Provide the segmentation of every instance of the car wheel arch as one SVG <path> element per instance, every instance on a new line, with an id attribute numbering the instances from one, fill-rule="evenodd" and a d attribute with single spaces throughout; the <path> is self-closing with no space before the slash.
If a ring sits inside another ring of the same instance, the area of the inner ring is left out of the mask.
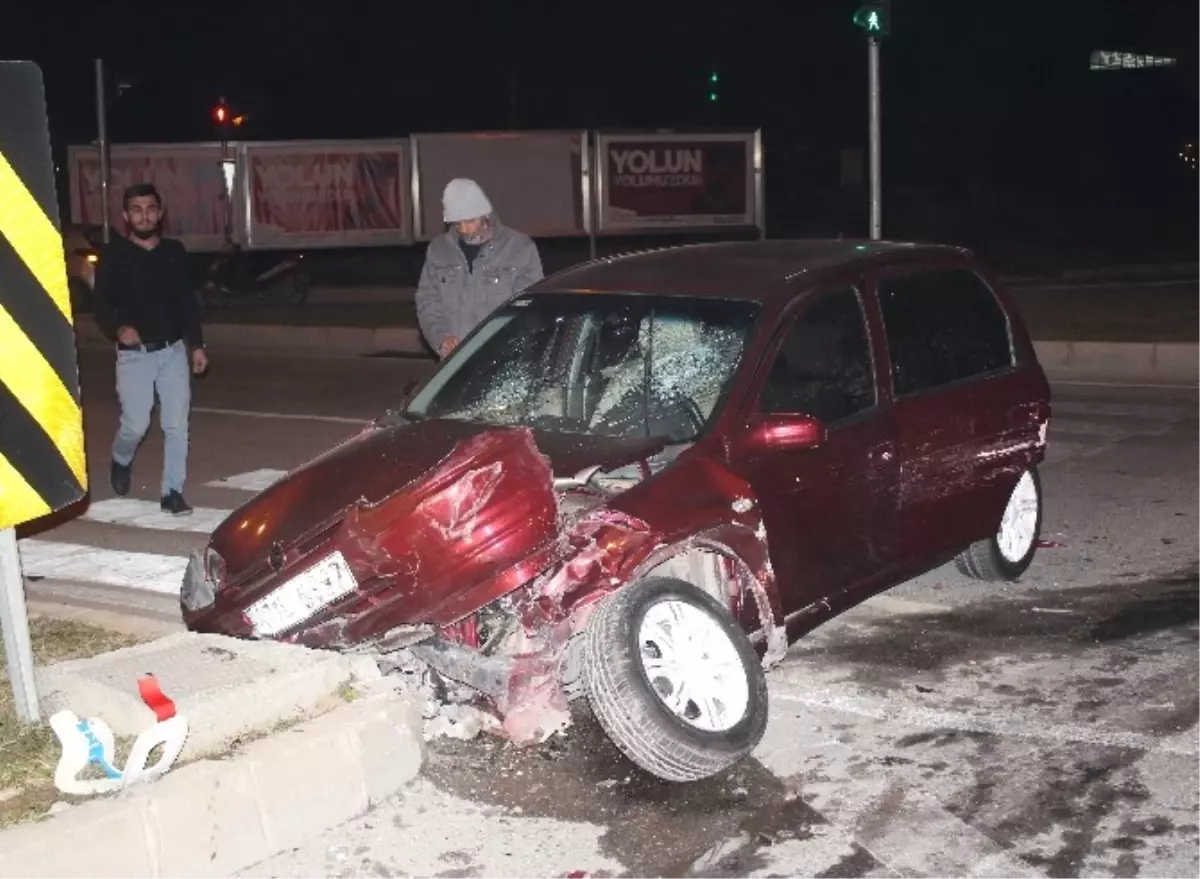
<path id="1" fill-rule="evenodd" d="M 763 664 L 769 666 L 778 661 L 787 647 L 785 627 L 778 609 L 780 605 L 773 578 L 756 575 L 753 563 L 727 543 L 712 535 L 705 533 L 675 542 L 652 553 L 625 582 L 632 583 L 652 578 L 675 578 L 692 584 L 721 603 L 734 619 L 745 626 L 747 608 L 751 608 L 759 627 L 746 632 L 753 644 L 765 643 L 766 647 Z"/>

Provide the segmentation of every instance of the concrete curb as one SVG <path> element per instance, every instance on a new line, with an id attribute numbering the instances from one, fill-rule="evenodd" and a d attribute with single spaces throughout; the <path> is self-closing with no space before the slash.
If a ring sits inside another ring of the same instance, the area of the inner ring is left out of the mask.
<path id="1" fill-rule="evenodd" d="M 0 833 L 0 876 L 224 876 L 243 870 L 302 843 L 361 814 L 401 789 L 417 775 L 424 759 L 421 715 L 412 699 L 392 693 L 374 695 L 336 709 L 298 727 L 252 743 L 228 759 L 199 761 L 179 768 L 156 782 L 69 808 L 39 823 L 20 826 Z"/>
<path id="2" fill-rule="evenodd" d="M 45 716 L 67 707 L 81 717 L 101 716 L 117 736 L 136 736 L 156 721 L 131 684 L 139 670 L 152 671 L 189 720 L 190 732 L 180 759 L 187 760 L 222 753 L 243 738 L 283 722 L 315 714 L 338 699 L 337 692 L 342 686 L 374 687 L 382 677 L 376 664 L 368 657 L 313 650 L 296 645 L 238 640 L 218 635 L 182 632 L 92 658 L 56 663 L 37 670 Z"/>
<path id="3" fill-rule="evenodd" d="M 1084 342 L 1035 341 L 1034 346 L 1043 368 L 1051 380 L 1063 382 L 1076 381 L 1119 382 L 1190 386 L 1196 386 L 1200 377 L 1200 344 L 1192 342 Z"/>

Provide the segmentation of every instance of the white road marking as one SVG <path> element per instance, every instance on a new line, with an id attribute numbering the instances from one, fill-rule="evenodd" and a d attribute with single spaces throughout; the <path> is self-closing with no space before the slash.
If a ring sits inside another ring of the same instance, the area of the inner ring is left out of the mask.
<path id="1" fill-rule="evenodd" d="M 178 517 L 162 512 L 157 502 L 126 498 L 115 498 L 92 503 L 81 519 L 90 521 L 152 530 L 194 532 L 209 534 L 231 514 L 232 510 L 211 508 L 195 508 L 192 514 Z"/>
<path id="2" fill-rule="evenodd" d="M 263 491 L 283 478 L 287 475 L 287 471 L 272 469 L 260 469 L 205 483 L 209 487 L 226 488 L 256 493 Z"/>
<path id="3" fill-rule="evenodd" d="M 38 577 L 57 580 L 96 583 L 164 594 L 178 594 L 188 559 L 183 557 L 102 549 L 90 546 L 29 538 L 17 543 L 25 577 Z"/>
<path id="4" fill-rule="evenodd" d="M 363 426 L 371 423 L 371 419 L 366 419 L 304 413 L 283 413 L 211 407 L 193 407 L 192 411 L 197 413 L 265 419 L 288 420 L 303 420 Z"/>
<path id="5" fill-rule="evenodd" d="M 883 699 L 865 694 L 853 685 L 843 684 L 830 688 L 805 684 L 793 677 L 780 682 L 785 687 L 796 687 L 800 692 L 788 692 L 777 686 L 771 693 L 772 700 L 797 703 L 812 707 L 833 710 L 886 722 L 892 725 L 923 729 L 950 729 L 993 734 L 1007 737 L 1064 743 L 1080 743 L 1131 748 L 1189 756 L 1197 755 L 1196 742 L 1160 738 L 1118 730 L 1108 730 L 1095 726 L 1071 724 L 1022 722 L 1019 718 L 999 715 L 984 717 L 905 704 L 898 697 Z M 788 677 L 786 670 L 781 669 L 781 677 Z"/>

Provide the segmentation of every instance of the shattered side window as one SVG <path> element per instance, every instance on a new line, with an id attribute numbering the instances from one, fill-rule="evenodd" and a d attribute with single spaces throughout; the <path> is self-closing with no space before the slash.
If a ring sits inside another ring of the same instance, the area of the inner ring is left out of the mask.
<path id="1" fill-rule="evenodd" d="M 712 418 L 732 381 L 758 312 L 757 304 L 731 300 L 615 295 L 544 294 L 520 300 L 499 313 L 448 360 L 408 409 L 417 418 L 453 418 L 498 425 L 522 425 L 543 429 L 621 437 L 662 436 L 682 443 L 695 438 Z"/>

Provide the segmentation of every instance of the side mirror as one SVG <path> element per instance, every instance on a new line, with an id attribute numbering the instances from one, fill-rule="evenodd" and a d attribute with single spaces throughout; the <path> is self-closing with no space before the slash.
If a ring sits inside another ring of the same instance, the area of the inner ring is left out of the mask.
<path id="1" fill-rule="evenodd" d="M 773 414 L 756 416 L 735 444 L 738 453 L 746 455 L 760 455 L 768 453 L 798 451 L 820 447 L 825 442 L 826 436 L 824 425 L 816 418 L 803 414 Z"/>

